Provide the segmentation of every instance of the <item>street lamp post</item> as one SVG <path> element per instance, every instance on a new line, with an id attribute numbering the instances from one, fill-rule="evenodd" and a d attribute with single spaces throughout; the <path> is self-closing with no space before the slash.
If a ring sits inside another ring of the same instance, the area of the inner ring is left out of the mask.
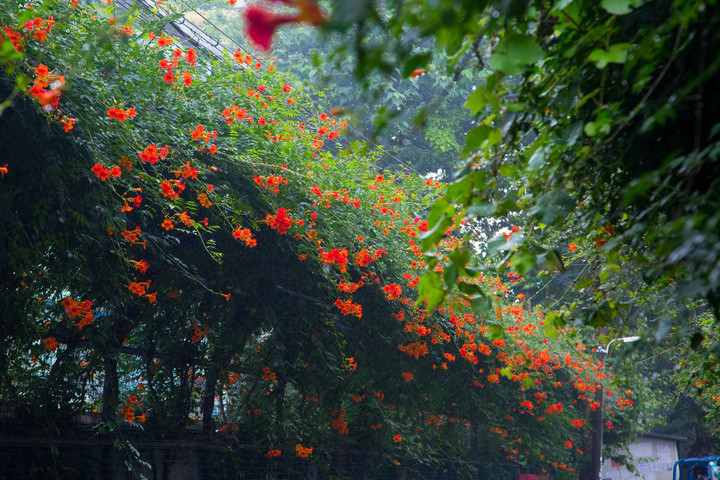
<path id="1" fill-rule="evenodd" d="M 592 417 L 593 429 L 592 458 L 592 471 L 591 480 L 600 479 L 601 469 L 603 459 L 602 455 L 604 420 L 604 379 L 602 379 L 599 387 L 596 391 L 595 399 L 600 403 L 600 407 L 595 410 Z M 638 341 L 641 338 L 638 336 L 617 338 L 610 341 L 605 347 L 601 346 L 597 347 L 596 351 L 598 355 L 598 359 L 603 367 L 610 353 L 612 345 L 617 342 L 630 343 Z"/>

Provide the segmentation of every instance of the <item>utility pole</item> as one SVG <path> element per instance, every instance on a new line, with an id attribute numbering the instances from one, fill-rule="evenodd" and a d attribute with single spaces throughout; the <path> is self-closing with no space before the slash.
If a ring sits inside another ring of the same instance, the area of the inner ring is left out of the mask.
<path id="1" fill-rule="evenodd" d="M 599 386 L 596 390 L 594 396 L 594 401 L 600 405 L 592 413 L 591 421 L 592 427 L 592 444 L 591 459 L 590 480 L 600 480 L 602 461 L 602 449 L 604 421 L 604 377 L 600 382 Z M 596 350 L 599 363 L 604 367 L 607 355 L 607 351 L 598 348 Z M 605 369 L 603 367 L 603 374 Z"/>
<path id="2" fill-rule="evenodd" d="M 593 412 L 591 421 L 593 429 L 592 440 L 591 476 L 589 480 L 600 480 L 601 469 L 603 460 L 602 455 L 604 423 L 604 377 L 595 392 L 595 402 L 599 403 L 599 407 Z M 613 339 L 608 343 L 606 347 L 600 346 L 596 349 L 598 360 L 604 369 L 606 361 L 609 356 L 612 345 L 617 342 L 630 343 L 638 341 L 640 336 L 632 336 Z"/>

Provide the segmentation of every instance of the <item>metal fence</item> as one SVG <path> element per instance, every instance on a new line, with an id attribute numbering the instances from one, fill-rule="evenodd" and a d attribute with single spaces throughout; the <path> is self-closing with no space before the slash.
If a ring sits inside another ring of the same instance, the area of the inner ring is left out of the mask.
<path id="1" fill-rule="evenodd" d="M 436 461 L 426 464 L 408 460 L 397 465 L 371 453 L 351 450 L 315 451 L 310 458 L 296 458 L 293 451 L 284 452 L 281 456 L 268 458 L 265 452 L 248 445 L 211 443 L 198 439 L 181 439 L 169 441 L 125 440 L 121 438 L 83 437 L 75 435 L 35 438 L 14 436 L 0 438 L 0 480 L 100 479 L 119 480 L 151 479 L 184 480 L 291 480 L 301 479 L 324 480 L 366 479 L 519 480 L 518 465 L 506 464 L 461 464 L 450 461 Z"/>

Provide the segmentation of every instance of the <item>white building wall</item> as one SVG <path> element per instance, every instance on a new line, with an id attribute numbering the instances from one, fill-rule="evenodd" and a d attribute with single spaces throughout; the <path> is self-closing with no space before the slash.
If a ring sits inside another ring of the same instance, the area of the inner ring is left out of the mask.
<path id="1" fill-rule="evenodd" d="M 635 443 L 631 444 L 624 454 L 630 454 L 636 472 L 630 472 L 628 468 L 606 459 L 601 467 L 601 480 L 672 480 L 673 466 L 678 459 L 677 442 L 673 440 L 648 437 L 640 437 Z"/>

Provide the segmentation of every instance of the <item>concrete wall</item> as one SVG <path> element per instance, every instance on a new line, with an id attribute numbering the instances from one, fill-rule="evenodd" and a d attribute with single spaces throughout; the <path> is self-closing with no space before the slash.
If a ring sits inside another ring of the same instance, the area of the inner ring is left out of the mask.
<path id="1" fill-rule="evenodd" d="M 631 456 L 635 471 L 631 472 L 628 468 L 610 460 L 605 460 L 601 468 L 601 480 L 672 480 L 672 471 L 674 464 L 678 459 L 677 443 L 676 439 L 657 438 L 652 436 L 641 436 L 622 453 Z"/>

